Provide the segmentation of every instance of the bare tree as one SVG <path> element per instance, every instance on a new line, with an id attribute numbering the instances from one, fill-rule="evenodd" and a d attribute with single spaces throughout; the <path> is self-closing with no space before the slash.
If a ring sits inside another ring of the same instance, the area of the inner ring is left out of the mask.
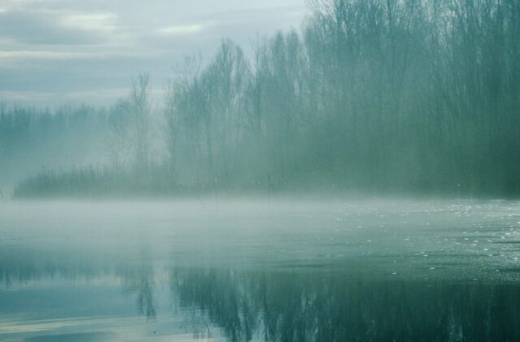
<path id="1" fill-rule="evenodd" d="M 129 101 L 133 124 L 133 138 L 135 142 L 135 152 L 134 167 L 136 171 L 143 172 L 147 170 L 149 166 L 150 160 L 149 151 L 150 153 L 150 114 L 149 91 L 149 76 L 142 74 L 132 81 L 132 87 Z"/>

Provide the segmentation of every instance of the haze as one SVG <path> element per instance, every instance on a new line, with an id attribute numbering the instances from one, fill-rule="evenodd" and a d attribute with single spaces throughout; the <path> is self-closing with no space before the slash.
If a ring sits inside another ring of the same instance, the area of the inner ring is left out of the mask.
<path id="1" fill-rule="evenodd" d="M 0 301 L 0 340 L 62 341 L 139 340 L 188 341 L 519 341 L 520 281 L 520 4 L 519 0 L 337 0 L 281 1 L 0 1 Z"/>

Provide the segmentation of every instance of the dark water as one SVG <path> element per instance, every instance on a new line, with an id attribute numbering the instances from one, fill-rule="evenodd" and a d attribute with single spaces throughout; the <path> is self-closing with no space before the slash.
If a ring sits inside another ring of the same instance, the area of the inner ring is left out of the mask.
<path id="1" fill-rule="evenodd" d="M 88 203 L 4 204 L 0 210 L 0 340 L 59 341 L 138 340 L 277 341 L 520 341 L 520 202 L 438 201 L 366 201 L 209 203 L 196 201 L 192 203 Z"/>

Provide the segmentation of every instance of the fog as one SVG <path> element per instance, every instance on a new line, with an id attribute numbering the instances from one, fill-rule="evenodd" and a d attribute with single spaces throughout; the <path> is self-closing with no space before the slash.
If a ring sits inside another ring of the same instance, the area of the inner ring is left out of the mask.
<path id="1" fill-rule="evenodd" d="M 520 310 L 519 292 L 520 194 L 520 4 L 513 0 L 455 0 L 419 1 L 397 0 L 221 1 L 154 1 L 124 5 L 114 1 L 0 1 L 0 172 L 0 340 L 74 340 L 385 341 L 512 341 L 520 338 L 515 322 Z"/>
<path id="2" fill-rule="evenodd" d="M 316 1 L 309 4 L 308 16 L 300 29 L 257 37 L 252 47 L 246 47 L 224 38 L 215 52 L 208 57 L 193 53 L 174 66 L 162 100 L 153 102 L 149 74 L 128 75 L 130 87 L 127 94 L 105 109 L 86 106 L 51 110 L 47 113 L 22 107 L 4 106 L 1 113 L 2 179 L 14 180 L 14 197 L 180 195 L 184 194 L 255 193 L 332 190 L 359 192 L 401 194 L 419 193 L 464 196 L 513 197 L 519 194 L 519 103 L 518 32 L 516 3 L 481 0 L 459 2 L 453 7 L 451 1 L 419 4 L 412 2 Z"/>

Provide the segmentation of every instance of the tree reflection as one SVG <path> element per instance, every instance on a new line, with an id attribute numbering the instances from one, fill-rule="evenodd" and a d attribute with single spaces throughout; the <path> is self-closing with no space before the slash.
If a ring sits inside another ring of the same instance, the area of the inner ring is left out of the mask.
<path id="1" fill-rule="evenodd" d="M 229 338 L 234 341 L 251 340 L 254 332 L 258 329 L 259 317 L 259 310 L 254 299 L 255 291 L 259 289 L 254 284 L 249 282 L 255 280 L 233 272 L 222 273 L 210 270 L 188 271 L 180 269 L 175 269 L 170 276 L 171 282 L 172 295 L 178 297 L 179 307 L 192 314 L 198 312 L 207 315 L 210 321 L 223 329 Z"/>
<path id="2" fill-rule="evenodd" d="M 110 259 L 103 258 L 103 256 L 90 253 L 85 253 L 78 251 L 73 251 L 68 249 L 47 251 L 9 246 L 4 246 L 0 250 L 0 284 L 7 288 L 32 281 L 37 281 L 43 279 L 83 279 L 88 280 L 94 278 L 114 274 Z"/>
<path id="3" fill-rule="evenodd" d="M 149 258 L 144 256 L 134 262 L 110 255 L 90 253 L 73 252 L 69 250 L 53 251 L 43 251 L 21 248 L 9 248 L 0 251 L 0 283 L 6 288 L 27 284 L 29 282 L 44 280 L 57 280 L 70 281 L 83 280 L 88 281 L 95 278 L 116 278 L 121 280 L 122 289 L 125 293 L 136 295 L 136 301 L 139 315 L 143 315 L 150 319 L 156 318 L 155 279 L 154 267 Z"/>
<path id="4" fill-rule="evenodd" d="M 393 281 L 354 279 L 339 275 L 298 272 L 239 272 L 227 270 L 195 269 L 174 269 L 172 273 L 171 289 L 174 295 L 179 297 L 179 305 L 185 309 L 198 310 L 206 315 L 213 324 L 222 328 L 231 341 L 248 341 L 256 338 L 272 341 L 410 341 L 426 340 L 437 341 L 456 341 L 463 340 L 480 341 L 519 340 L 520 332 L 516 320 L 520 312 L 520 293 L 517 286 L 507 285 L 503 286 Z"/>
<path id="5" fill-rule="evenodd" d="M 144 258 L 138 265 L 124 264 L 120 266 L 117 272 L 122 281 L 123 290 L 127 293 L 134 294 L 136 295 L 136 301 L 139 315 L 143 315 L 150 319 L 156 318 L 156 301 L 154 293 L 155 287 L 155 273 L 152 265 L 148 262 L 148 258 Z"/>
<path id="6" fill-rule="evenodd" d="M 151 257 L 145 254 L 135 259 L 107 258 L 75 254 L 43 253 L 12 250 L 0 253 L 0 277 L 6 286 L 16 286 L 30 280 L 57 279 L 59 284 L 70 280 L 71 287 L 79 279 L 103 278 L 119 280 L 124 292 L 129 294 L 136 303 L 138 313 L 151 320 L 158 316 L 157 306 L 169 301 L 157 287 L 168 284 L 175 314 L 183 315 L 187 330 L 199 338 L 210 337 L 215 328 L 219 328 L 231 341 L 265 340 L 270 341 L 410 341 L 520 341 L 520 326 L 516 323 L 520 313 L 520 287 L 514 284 L 454 283 L 440 280 L 432 281 L 391 280 L 373 276 L 326 272 L 314 269 L 249 271 L 224 268 L 188 268 L 176 267 L 166 270 L 169 276 L 164 278 Z"/>

